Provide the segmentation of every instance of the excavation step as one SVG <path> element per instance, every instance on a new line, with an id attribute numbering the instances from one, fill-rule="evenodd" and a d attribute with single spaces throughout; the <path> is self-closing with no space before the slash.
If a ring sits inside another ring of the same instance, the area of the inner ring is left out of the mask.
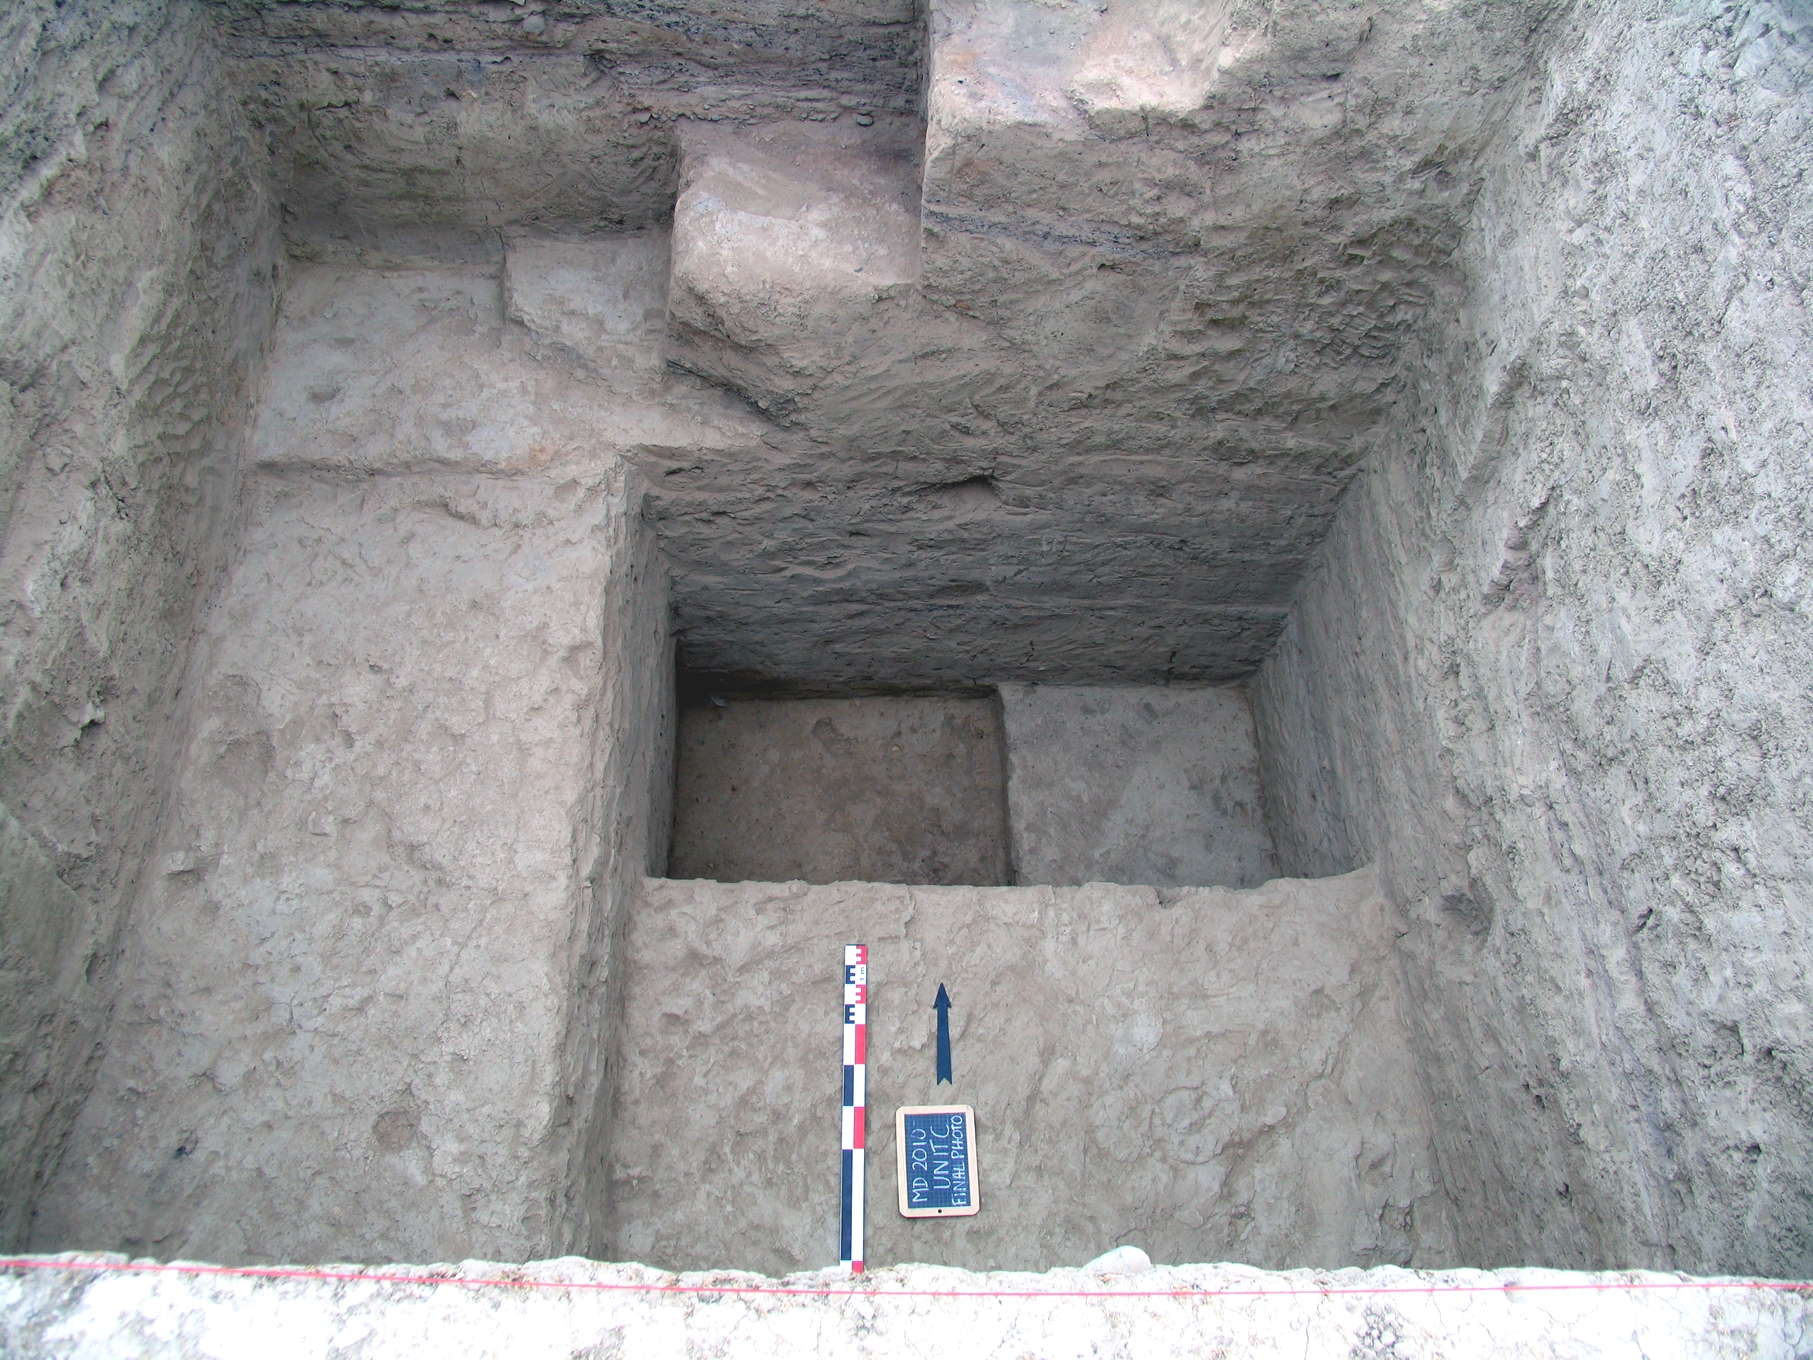
<path id="1" fill-rule="evenodd" d="M 105 1058 L 64 1160 L 69 1174 L 42 1214 L 62 1239 L 134 1243 L 220 1259 L 392 1259 L 409 1252 L 461 1253 L 478 1235 L 526 1256 L 546 1242 L 570 1175 L 567 1094 L 597 1077 L 603 1001 L 585 983 L 587 935 L 609 947 L 608 893 L 591 877 L 599 846 L 637 837 L 636 785 L 647 778 L 649 724 L 621 714 L 641 675 L 660 674 L 660 597 L 638 617 L 623 582 L 637 570 L 635 512 L 615 485 L 472 476 L 399 477 L 350 482 L 261 480 L 243 553 L 200 638 L 190 729 L 175 776 L 171 819 L 136 910 L 127 979 Z"/>
<path id="2" fill-rule="evenodd" d="M 1454 1243 L 1402 1016 L 1392 913 L 1369 870 L 1331 879 L 1276 881 L 1248 892 L 1130 887 L 990 888 L 649 881 L 629 921 L 615 1121 L 610 1255 L 671 1268 L 733 1267 L 777 1273 L 838 1262 L 839 947 L 851 939 L 869 946 L 867 1263 L 928 1262 L 973 1268 L 1039 1269 L 1089 1259 L 1114 1242 L 1135 1241 L 1159 1261 L 1236 1260 L 1258 1264 L 1451 1263 Z M 988 1190 L 980 1214 L 958 1221 L 902 1219 L 892 1178 L 896 1109 L 936 1102 L 974 1107 L 979 1175 Z M 953 1082 L 936 1083 L 934 994 L 944 982 L 952 999 Z"/>

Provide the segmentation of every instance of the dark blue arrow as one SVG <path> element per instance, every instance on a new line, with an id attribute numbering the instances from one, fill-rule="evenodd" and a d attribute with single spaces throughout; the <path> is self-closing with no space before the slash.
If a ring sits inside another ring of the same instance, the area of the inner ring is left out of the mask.
<path id="1" fill-rule="evenodd" d="M 949 1022 L 949 1010 L 951 1003 L 945 988 L 941 982 L 933 1007 L 938 1013 L 937 1028 L 936 1082 L 947 1083 L 952 1082 L 952 1073 Z"/>

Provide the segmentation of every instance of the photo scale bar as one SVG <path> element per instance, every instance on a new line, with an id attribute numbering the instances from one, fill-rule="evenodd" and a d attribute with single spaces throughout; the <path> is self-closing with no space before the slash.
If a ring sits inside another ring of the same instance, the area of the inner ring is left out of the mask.
<path id="1" fill-rule="evenodd" d="M 843 1095 L 841 1119 L 842 1149 L 842 1196 L 840 1262 L 854 1273 L 863 1271 L 864 1204 L 865 1200 L 864 1155 L 866 1120 L 866 1018 L 868 983 L 867 946 L 847 944 L 844 948 L 843 989 Z"/>

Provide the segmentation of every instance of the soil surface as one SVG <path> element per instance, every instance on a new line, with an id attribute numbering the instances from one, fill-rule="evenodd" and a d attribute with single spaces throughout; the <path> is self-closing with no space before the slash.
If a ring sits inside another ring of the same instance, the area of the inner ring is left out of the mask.
<path id="1" fill-rule="evenodd" d="M 852 879 L 915 884 L 1004 884 L 1008 873 L 1002 730 L 998 704 L 987 698 L 868 697 L 824 700 L 704 699 L 681 710 L 675 829 L 669 873 L 679 878 L 827 882 Z"/>
<path id="2" fill-rule="evenodd" d="M 1436 1187 L 1430 1127 L 1404 1032 L 1392 918 L 1369 872 L 1321 881 L 1278 880 L 1251 892 L 1116 887 L 995 889 L 650 880 L 629 921 L 613 1156 L 611 1256 L 675 1268 L 721 1266 L 776 1273 L 838 1261 L 841 945 L 869 945 L 871 989 L 868 1059 L 868 1262 L 924 1261 L 973 1268 L 1045 1269 L 1133 1242 L 1161 1261 L 1447 1264 L 1455 1257 L 1445 1198 Z M 967 1219 L 905 1220 L 897 1212 L 893 1123 L 897 1106 L 965 1102 L 977 1113 L 980 1214 Z M 941 982 L 951 998 L 952 1083 L 936 1083 L 934 998 Z"/>

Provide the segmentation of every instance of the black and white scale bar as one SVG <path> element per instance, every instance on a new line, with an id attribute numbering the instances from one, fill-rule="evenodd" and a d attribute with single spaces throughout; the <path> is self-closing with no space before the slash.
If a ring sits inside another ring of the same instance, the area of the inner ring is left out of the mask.
<path id="1" fill-rule="evenodd" d="M 864 1205 L 865 1188 L 864 1163 L 866 1101 L 866 1019 L 868 980 L 867 949 L 865 945 L 845 945 L 844 950 L 843 997 L 842 1207 L 841 1218 L 841 1262 L 855 1273 L 863 1271 Z"/>

